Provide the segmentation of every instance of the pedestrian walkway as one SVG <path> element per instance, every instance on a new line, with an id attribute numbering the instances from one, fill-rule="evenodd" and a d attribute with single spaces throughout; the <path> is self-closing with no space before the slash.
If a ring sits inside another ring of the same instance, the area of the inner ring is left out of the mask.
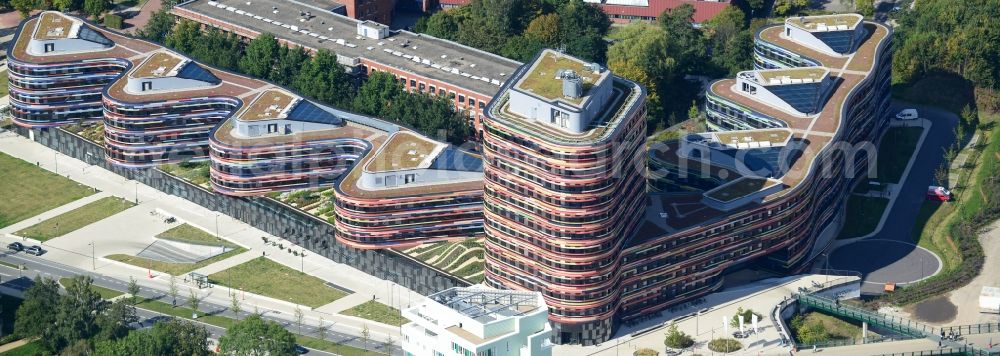
<path id="1" fill-rule="evenodd" d="M 262 256 L 258 251 L 247 251 L 236 255 L 192 271 L 192 273 L 196 273 L 204 275 L 210 275 L 214 273 L 219 272 Z"/>
<path id="2" fill-rule="evenodd" d="M 220 270 L 265 253 L 268 258 L 296 270 L 303 269 L 305 273 L 315 276 L 329 283 L 358 294 L 365 298 L 351 298 L 337 304 L 334 309 L 347 309 L 351 302 L 363 302 L 374 296 L 379 302 L 396 307 L 415 303 L 423 298 L 420 294 L 410 291 L 404 287 L 366 274 L 350 266 L 334 262 L 317 254 L 306 251 L 305 256 L 294 256 L 286 251 L 290 247 L 297 251 L 304 250 L 289 241 L 254 228 L 237 220 L 175 196 L 169 195 L 137 182 L 128 180 L 111 172 L 62 155 L 56 155 L 56 151 L 9 132 L 0 132 L 0 151 L 30 162 L 39 162 L 42 168 L 56 172 L 54 157 L 58 157 L 58 174 L 118 197 L 139 200 L 138 212 L 156 211 L 170 214 L 182 221 L 212 232 L 217 225 L 219 236 L 247 248 L 249 252 L 239 255 L 231 262 L 227 259 L 206 267 L 203 271 Z M 366 325 L 371 331 L 372 340 L 384 340 L 387 335 L 399 340 L 398 328 L 370 321 L 330 313 L 328 307 L 318 311 L 303 307 L 306 322 L 314 325 L 320 317 L 337 325 L 338 330 L 359 336 Z M 159 275 L 149 280 L 147 269 L 104 260 L 97 267 L 97 273 L 119 280 L 137 279 L 142 286 L 162 291 L 168 290 L 169 276 Z M 265 311 L 292 321 L 295 307 L 289 303 L 241 292 L 240 298 L 245 298 L 243 309 Z M 93 258 L 88 251 L 53 251 L 41 257 L 90 271 Z M 223 287 L 202 291 L 209 300 L 227 306 L 231 298 Z M 265 244 L 261 237 L 267 237 L 269 241 L 277 241 L 285 246 L 284 250 Z M 185 290 L 192 286 L 183 286 Z"/>
<path id="3" fill-rule="evenodd" d="M 971 154 L 971 150 L 978 142 L 980 138 L 980 134 L 978 130 L 956 156 L 953 162 L 950 164 L 948 172 L 948 188 L 952 190 L 956 188 L 960 179 L 961 171 L 965 169 L 965 165 Z"/>

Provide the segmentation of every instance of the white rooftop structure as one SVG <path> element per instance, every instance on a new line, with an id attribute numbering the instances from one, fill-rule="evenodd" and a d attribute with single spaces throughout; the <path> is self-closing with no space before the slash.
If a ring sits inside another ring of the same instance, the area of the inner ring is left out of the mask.
<path id="1" fill-rule="evenodd" d="M 402 326 L 403 338 L 402 347 L 409 355 L 485 355 L 494 356 L 517 355 L 550 356 L 552 345 L 550 341 L 551 327 L 548 322 L 548 309 L 541 294 L 536 292 L 497 290 L 478 286 L 467 288 L 456 287 L 431 295 L 419 304 L 403 311 L 403 316 L 412 321 Z"/>

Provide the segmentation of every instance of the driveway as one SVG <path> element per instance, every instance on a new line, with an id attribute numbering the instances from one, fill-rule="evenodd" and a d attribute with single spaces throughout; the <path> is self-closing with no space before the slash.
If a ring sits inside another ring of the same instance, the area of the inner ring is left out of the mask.
<path id="1" fill-rule="evenodd" d="M 916 246 L 911 232 L 916 221 L 927 187 L 933 183 L 933 172 L 942 162 L 944 149 L 955 141 L 954 128 L 958 122 L 958 116 L 948 111 L 933 107 L 894 102 L 891 109 L 892 114 L 904 108 L 917 108 L 921 116 L 933 123 L 921 147 L 919 147 L 912 167 L 899 188 L 895 203 L 890 211 L 881 230 L 866 239 L 836 248 L 830 253 L 829 267 L 835 269 L 855 270 L 862 273 L 865 282 L 862 287 L 862 293 L 881 293 L 883 284 L 890 281 L 900 283 L 910 282 L 932 275 L 938 271 L 940 262 L 936 258 L 930 259 L 930 252 Z M 897 242 L 873 242 L 872 240 Z"/>

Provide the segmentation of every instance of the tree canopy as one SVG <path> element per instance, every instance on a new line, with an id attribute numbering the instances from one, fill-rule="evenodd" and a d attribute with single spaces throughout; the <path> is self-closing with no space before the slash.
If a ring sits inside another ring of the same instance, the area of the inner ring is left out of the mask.
<path id="1" fill-rule="evenodd" d="M 295 339 L 293 335 L 276 322 L 263 320 L 260 315 L 254 314 L 238 322 L 227 330 L 227 334 L 220 338 L 220 350 L 222 354 L 251 355 L 269 355 L 274 356 L 295 355 Z"/>
<path id="2" fill-rule="evenodd" d="M 207 339 L 209 335 L 204 327 L 191 322 L 178 319 L 172 319 L 156 323 L 150 329 L 133 330 L 121 339 L 101 341 L 94 347 L 97 355 L 117 356 L 150 355 L 179 356 L 206 356 L 211 354 L 208 348 Z"/>

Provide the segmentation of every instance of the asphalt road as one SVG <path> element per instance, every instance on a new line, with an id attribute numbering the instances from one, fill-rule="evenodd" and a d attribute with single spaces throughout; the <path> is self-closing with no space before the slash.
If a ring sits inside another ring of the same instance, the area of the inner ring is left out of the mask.
<path id="1" fill-rule="evenodd" d="M 85 275 L 89 276 L 94 280 L 93 284 L 102 287 L 123 292 L 127 291 L 128 282 L 110 278 L 88 271 L 22 253 L 5 252 L 0 253 L 0 260 L 12 264 L 26 266 L 27 270 L 21 271 L 5 266 L 0 266 L 0 278 L 4 287 L 24 291 L 32 285 L 32 279 L 37 275 L 55 279 Z M 357 337 L 336 331 L 336 325 L 332 325 L 327 333 L 327 340 L 359 348 L 364 348 L 364 341 Z M 270 311 L 262 314 L 263 318 L 277 322 L 293 333 L 297 333 L 298 329 L 293 321 L 294 317 L 290 315 L 283 315 L 279 312 Z M 167 292 L 141 286 L 139 297 L 157 300 L 169 303 L 171 299 Z M 226 306 L 215 304 L 203 300 L 199 305 L 199 311 L 211 314 L 224 314 L 229 317 L 233 316 Z M 143 309 L 137 309 L 141 319 L 140 323 L 144 327 L 170 316 Z M 206 327 L 215 340 L 226 333 L 226 329 L 193 320 Z M 380 352 L 385 352 L 384 345 L 380 340 L 369 340 L 367 347 Z M 316 337 L 316 328 L 311 325 L 302 325 L 302 334 Z M 186 293 L 181 293 L 177 300 L 177 305 L 186 305 L 187 301 Z M 336 355 L 323 351 L 310 349 L 309 355 Z M 403 354 L 397 343 L 390 354 Z M 248 316 L 253 312 L 241 312 L 241 318 Z"/>
<path id="2" fill-rule="evenodd" d="M 904 108 L 913 107 L 918 109 L 921 117 L 932 121 L 932 126 L 918 152 L 909 174 L 902 183 L 896 200 L 881 230 L 864 240 L 838 248 L 831 253 L 829 261 L 830 267 L 835 269 L 854 270 L 861 272 L 865 281 L 862 291 L 869 293 L 881 292 L 882 284 L 888 282 L 906 283 L 914 281 L 934 274 L 938 269 L 940 263 L 931 253 L 916 246 L 911 233 L 924 200 L 927 187 L 933 183 L 933 172 L 942 163 L 944 149 L 954 142 L 954 129 L 958 122 L 958 116 L 945 110 L 926 106 L 894 103 L 891 113 L 895 113 Z"/>

